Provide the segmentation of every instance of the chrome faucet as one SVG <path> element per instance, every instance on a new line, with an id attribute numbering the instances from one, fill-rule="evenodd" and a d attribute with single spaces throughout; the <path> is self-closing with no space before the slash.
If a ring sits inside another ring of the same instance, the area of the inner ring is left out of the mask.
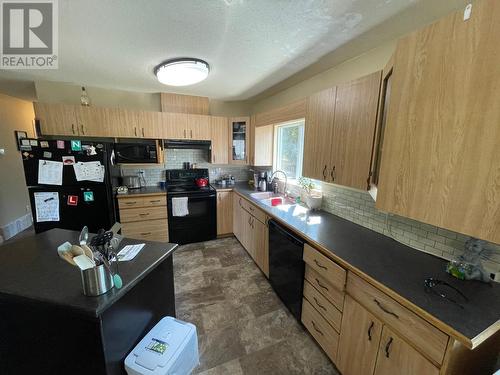
<path id="1" fill-rule="evenodd" d="M 273 193 L 277 194 L 279 193 L 278 184 L 277 182 L 273 182 L 273 176 L 278 173 L 280 173 L 284 175 L 285 179 L 284 189 L 283 191 L 285 198 L 287 195 L 287 176 L 285 172 L 281 170 L 274 170 L 276 171 L 272 172 L 269 178 L 269 180 L 271 183 L 273 189 Z"/>

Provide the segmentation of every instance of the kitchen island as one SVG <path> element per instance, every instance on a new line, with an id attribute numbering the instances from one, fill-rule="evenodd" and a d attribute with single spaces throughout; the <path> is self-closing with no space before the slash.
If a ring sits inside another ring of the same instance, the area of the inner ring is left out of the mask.
<path id="1" fill-rule="evenodd" d="M 0 276 L 0 374 L 34 373 L 39 374 L 125 374 L 123 361 L 135 344 L 164 316 L 175 316 L 175 308 L 172 257 L 176 244 L 141 241 L 124 238 L 119 249 L 126 245 L 140 243 L 147 244 L 132 261 L 119 263 L 119 272 L 123 280 L 123 287 L 119 289 L 114 288 L 103 296 L 89 297 L 83 295 L 79 269 L 68 264 L 58 257 L 56 250 L 59 245 L 66 241 L 77 243 L 79 232 L 58 229 L 52 230 L 28 237 L 0 247 L 0 263 L 3 267 Z"/>

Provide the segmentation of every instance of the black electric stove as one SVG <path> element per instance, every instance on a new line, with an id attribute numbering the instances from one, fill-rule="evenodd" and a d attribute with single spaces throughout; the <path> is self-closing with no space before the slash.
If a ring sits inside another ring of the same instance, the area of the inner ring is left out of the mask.
<path id="1" fill-rule="evenodd" d="M 216 231 L 217 216 L 216 203 L 216 192 L 214 188 L 209 185 L 205 187 L 198 187 L 195 181 L 199 178 L 209 178 L 208 169 L 172 169 L 166 171 L 167 198 L 169 233 L 169 241 L 174 243 L 183 244 L 205 241 L 215 239 L 217 234 Z M 175 216 L 172 207 L 172 199 L 187 198 L 187 215 L 179 216 Z"/>

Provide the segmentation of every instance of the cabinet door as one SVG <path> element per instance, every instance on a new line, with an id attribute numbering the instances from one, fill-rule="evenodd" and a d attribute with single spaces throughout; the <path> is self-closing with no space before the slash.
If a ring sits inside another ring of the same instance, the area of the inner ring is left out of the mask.
<path id="1" fill-rule="evenodd" d="M 121 132 L 120 127 L 122 123 L 121 118 L 117 109 L 100 107 L 81 107 L 81 106 L 76 109 L 77 117 L 77 127 L 81 135 L 87 136 L 110 137 L 120 136 Z"/>
<path id="2" fill-rule="evenodd" d="M 236 194 L 233 194 L 233 232 L 235 236 L 240 242 L 243 246 L 244 239 L 243 236 L 244 232 L 243 225 L 244 222 L 243 217 L 244 211 L 242 207 L 240 202 L 243 199 Z"/>
<path id="3" fill-rule="evenodd" d="M 232 192 L 217 192 L 217 234 L 219 235 L 230 234 L 233 230 L 233 201 Z"/>
<path id="4" fill-rule="evenodd" d="M 216 164 L 228 164 L 229 148 L 229 143 L 228 139 L 229 129 L 227 117 L 211 116 L 211 163 Z"/>
<path id="5" fill-rule="evenodd" d="M 253 233 L 253 242 L 255 257 L 255 262 L 267 277 L 269 277 L 269 263 L 268 240 L 268 229 L 267 225 L 261 222 L 254 217 L 252 217 L 251 225 Z"/>
<path id="6" fill-rule="evenodd" d="M 492 74 L 500 65 L 500 55 L 498 51 L 498 40 L 492 36 L 500 35 L 500 2 L 493 0 L 474 1 L 470 19 L 463 21 L 463 11 L 459 11 L 435 23 L 400 40 L 395 53 L 392 86 L 391 100 L 388 111 L 376 205 L 379 209 L 496 243 L 500 242 L 500 191 L 498 182 L 500 178 L 500 159 L 497 154 L 500 147 L 500 74 Z"/>
<path id="7" fill-rule="evenodd" d="M 77 126 L 76 107 L 77 106 L 60 104 L 51 104 L 34 102 L 34 107 L 36 119 L 40 121 L 41 131 L 43 135 L 78 135 L 79 133 Z"/>
<path id="8" fill-rule="evenodd" d="M 439 375 L 439 369 L 408 344 L 401 339 L 385 325 L 384 325 L 377 357 L 375 375 L 384 375 L 388 374 L 395 375 L 419 375 L 423 374 L 430 375 Z"/>
<path id="9" fill-rule="evenodd" d="M 331 163 L 331 147 L 335 109 L 336 88 L 335 87 L 320 92 L 310 96 L 307 100 L 306 107 L 304 144 L 303 167 L 302 174 L 306 177 L 325 181 L 329 181 L 329 172 L 332 168 Z"/>
<path id="10" fill-rule="evenodd" d="M 162 119 L 161 112 L 145 111 L 140 111 L 138 114 L 138 125 L 140 129 L 140 137 L 145 138 L 162 139 Z"/>
<path id="11" fill-rule="evenodd" d="M 268 125 L 254 128 L 254 139 L 253 143 L 254 147 L 254 161 L 253 166 L 273 166 L 273 157 L 274 135 L 274 125 Z"/>
<path id="12" fill-rule="evenodd" d="M 161 116 L 162 121 L 161 136 L 162 139 L 186 139 L 189 137 L 189 133 L 187 130 L 187 113 L 166 113 L 162 112 Z"/>
<path id="13" fill-rule="evenodd" d="M 375 130 L 381 77 L 381 71 L 366 76 L 337 86 L 333 136 L 331 145 L 332 153 L 332 163 L 329 172 L 330 181 L 338 184 L 364 190 L 368 189 L 373 140 Z"/>
<path id="14" fill-rule="evenodd" d="M 341 329 L 338 356 L 338 366 L 343 375 L 373 374 L 375 366 L 382 330 L 382 323 L 358 303 L 349 296 L 346 296 Z"/>
<path id="15" fill-rule="evenodd" d="M 250 127 L 250 122 L 249 117 L 240 117 L 238 118 L 231 118 L 230 122 L 229 141 L 230 139 L 229 162 L 232 164 L 248 164 L 249 158 L 249 149 Z"/>
<path id="16" fill-rule="evenodd" d="M 210 116 L 205 115 L 191 114 L 187 114 L 187 133 L 189 139 L 198 140 L 210 140 L 211 135 L 210 120 Z"/>

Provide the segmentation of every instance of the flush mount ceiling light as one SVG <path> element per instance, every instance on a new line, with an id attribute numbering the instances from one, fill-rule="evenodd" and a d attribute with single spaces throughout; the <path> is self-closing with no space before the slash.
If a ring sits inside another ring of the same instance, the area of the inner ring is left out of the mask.
<path id="1" fill-rule="evenodd" d="M 179 58 L 166 61 L 157 66 L 154 71 L 159 81 L 160 82 L 166 85 L 177 86 L 185 86 L 194 84 L 202 81 L 207 78 L 209 71 L 209 65 L 205 61 L 194 58 Z"/>

